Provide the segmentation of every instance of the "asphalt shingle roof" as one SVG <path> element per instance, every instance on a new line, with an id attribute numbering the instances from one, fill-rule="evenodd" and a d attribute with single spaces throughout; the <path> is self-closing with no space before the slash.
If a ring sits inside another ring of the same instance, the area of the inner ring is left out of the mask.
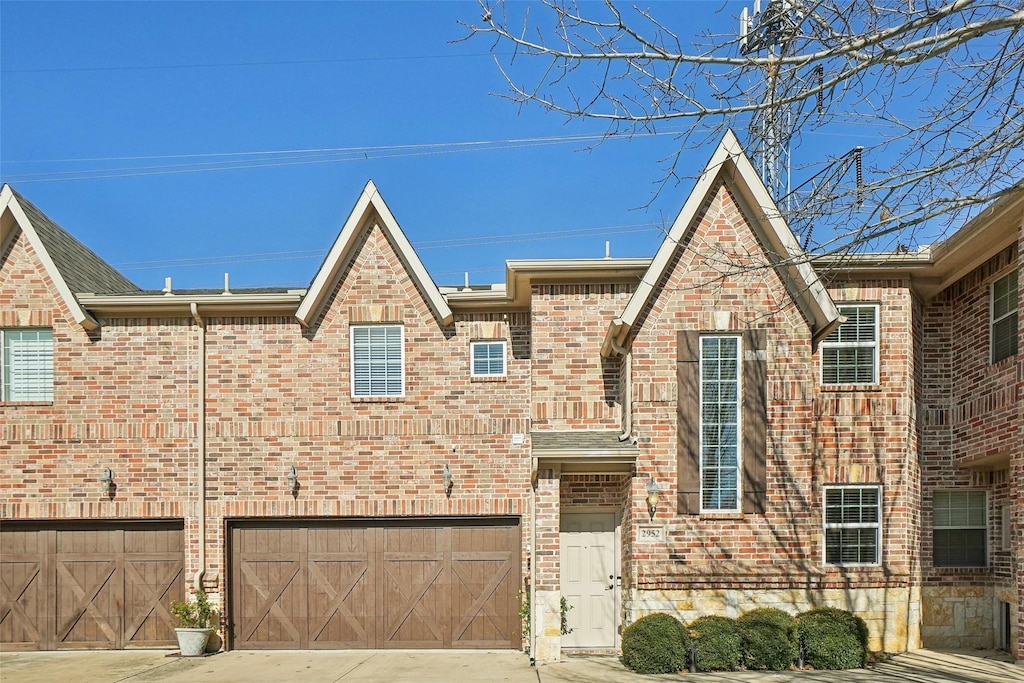
<path id="1" fill-rule="evenodd" d="M 118 271 L 62 228 L 21 195 L 15 191 L 14 194 L 43 244 L 48 254 L 69 288 L 74 294 L 87 292 L 102 294 L 134 293 L 140 291 L 138 287 Z"/>
<path id="2" fill-rule="evenodd" d="M 613 450 L 627 452 L 636 451 L 636 446 L 629 441 L 618 441 L 619 432 L 613 431 L 581 431 L 566 432 L 531 432 L 531 442 L 533 451 L 564 450 L 595 450 L 608 451 Z"/>

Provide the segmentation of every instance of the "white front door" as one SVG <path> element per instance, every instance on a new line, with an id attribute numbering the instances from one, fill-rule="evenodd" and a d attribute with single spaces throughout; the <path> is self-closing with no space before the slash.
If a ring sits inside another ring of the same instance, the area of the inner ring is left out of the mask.
<path id="1" fill-rule="evenodd" d="M 562 648 L 615 648 L 616 620 L 616 600 L 619 571 L 617 560 L 615 524 L 616 516 L 614 512 L 600 513 L 562 513 L 560 529 L 561 563 L 561 593 L 570 607 L 566 620 L 571 633 L 562 636 Z"/>

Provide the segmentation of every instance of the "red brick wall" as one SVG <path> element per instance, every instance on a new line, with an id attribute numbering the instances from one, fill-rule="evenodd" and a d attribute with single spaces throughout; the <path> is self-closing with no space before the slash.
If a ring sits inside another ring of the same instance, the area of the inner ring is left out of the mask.
<path id="1" fill-rule="evenodd" d="M 439 326 L 381 229 L 373 228 L 343 273 L 313 328 L 304 331 L 291 317 L 215 317 L 207 320 L 207 580 L 210 587 L 223 586 L 225 520 L 233 517 L 292 516 L 513 515 L 523 517 L 523 534 L 528 534 L 529 438 L 514 446 L 512 435 L 529 433 L 530 347 L 528 314 L 464 314 L 448 327 Z M 0 308 L 8 325 L 11 311 L 32 311 L 33 321 L 54 321 L 56 396 L 52 406 L 0 405 L 5 467 L 0 468 L 0 518 L 185 517 L 190 571 L 197 569 L 198 541 L 194 505 L 196 481 L 197 325 L 190 319 L 105 319 L 95 341 L 65 319 L 35 260 L 19 240 L 0 268 Z M 371 305 L 385 305 L 380 315 L 405 326 L 406 396 L 400 399 L 361 401 L 349 396 L 349 323 L 352 318 L 371 319 L 379 313 Z M 469 340 L 478 337 L 511 339 L 507 378 L 499 381 L 470 381 Z M 118 491 L 111 501 L 101 493 L 98 479 L 104 467 L 112 467 Z M 441 471 L 448 462 L 455 481 L 450 499 L 442 492 Z M 284 478 L 291 465 L 297 467 L 300 489 L 293 498 Z"/>
<path id="2" fill-rule="evenodd" d="M 905 282 L 868 283 L 869 290 L 850 298 L 881 302 L 883 326 L 882 363 L 897 363 L 883 372 L 878 390 L 823 392 L 818 383 L 818 356 L 812 352 L 809 328 L 777 274 L 761 257 L 762 249 L 727 186 L 720 185 L 696 216 L 685 249 L 678 249 L 645 312 L 633 330 L 634 422 L 640 441 L 639 483 L 650 473 L 665 485 L 662 497 L 670 507 L 668 543 L 633 545 L 638 588 L 753 587 L 902 585 L 910 580 L 907 555 L 916 539 L 916 512 L 902 484 L 917 481 L 912 451 L 916 443 L 912 412 L 910 312 L 911 299 Z M 765 328 L 768 333 L 769 440 L 766 515 L 731 513 L 675 515 L 676 451 L 676 334 L 679 329 L 740 330 L 748 327 Z M 823 568 L 821 505 L 823 483 L 881 483 L 885 490 L 884 567 L 840 570 Z M 630 514 L 637 519 L 646 518 L 645 487 L 634 482 Z M 842 300 L 845 288 L 832 290 Z"/>
<path id="3" fill-rule="evenodd" d="M 612 430 L 621 428 L 619 361 L 602 359 L 600 350 L 609 322 L 622 312 L 634 288 L 631 283 L 533 285 L 531 302 L 533 359 L 532 376 L 532 423 L 535 430 L 607 429 Z"/>

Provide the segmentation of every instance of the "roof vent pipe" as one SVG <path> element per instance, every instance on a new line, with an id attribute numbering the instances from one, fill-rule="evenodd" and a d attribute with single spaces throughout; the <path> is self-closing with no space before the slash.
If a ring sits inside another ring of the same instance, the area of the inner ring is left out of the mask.
<path id="1" fill-rule="evenodd" d="M 464 286 L 463 291 L 470 291 L 469 279 L 469 275 L 468 271 L 464 271 Z"/>
<path id="2" fill-rule="evenodd" d="M 605 244 L 605 257 L 606 259 L 610 258 L 610 241 L 606 241 Z"/>
<path id="3" fill-rule="evenodd" d="M 224 289 L 223 294 L 228 295 L 226 294 L 231 294 L 229 287 L 229 274 L 224 272 Z"/>
<path id="4" fill-rule="evenodd" d="M 165 285 L 162 291 L 167 295 L 172 294 L 172 277 L 165 277 Z"/>

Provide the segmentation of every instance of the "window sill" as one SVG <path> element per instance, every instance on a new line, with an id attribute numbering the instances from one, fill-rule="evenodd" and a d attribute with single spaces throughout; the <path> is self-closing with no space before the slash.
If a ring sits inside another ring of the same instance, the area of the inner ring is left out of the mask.
<path id="1" fill-rule="evenodd" d="M 0 407 L 45 407 L 54 405 L 54 401 L 0 401 Z"/>
<path id="2" fill-rule="evenodd" d="M 948 566 L 938 567 L 934 566 L 930 568 L 932 572 L 944 574 L 989 574 L 993 571 L 991 566 Z"/>
<path id="3" fill-rule="evenodd" d="M 708 510 L 699 512 L 699 517 L 702 519 L 714 520 L 718 519 L 725 520 L 732 520 L 743 519 L 745 515 L 741 510 Z"/>
<path id="4" fill-rule="evenodd" d="M 500 376 L 494 375 L 496 376 L 471 376 L 470 378 L 471 382 L 481 382 L 485 383 L 490 382 L 506 382 L 508 377 L 504 375 Z"/>
<path id="5" fill-rule="evenodd" d="M 352 396 L 350 400 L 354 403 L 400 403 L 406 400 L 406 396 Z"/>
<path id="6" fill-rule="evenodd" d="M 823 385 L 819 385 L 821 392 L 838 393 L 867 392 L 880 392 L 884 389 L 881 384 L 865 384 Z"/>

